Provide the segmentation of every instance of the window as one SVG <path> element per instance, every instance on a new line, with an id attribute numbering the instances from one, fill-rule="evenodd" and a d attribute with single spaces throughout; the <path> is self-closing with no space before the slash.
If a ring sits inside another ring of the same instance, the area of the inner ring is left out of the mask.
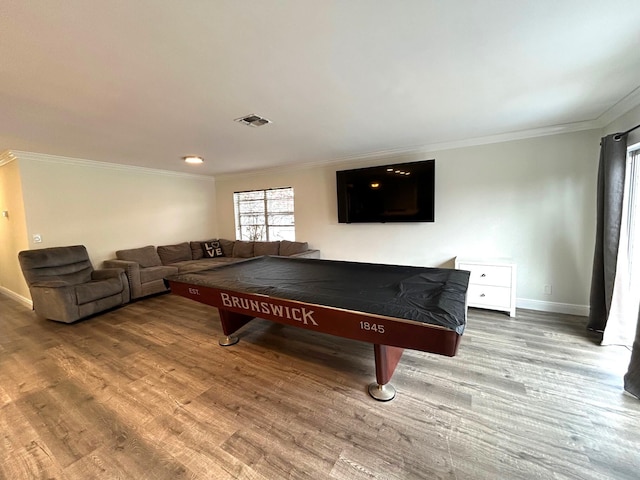
<path id="1" fill-rule="evenodd" d="M 295 240 L 294 205 L 293 187 L 286 187 L 276 189 L 258 190 L 234 193 L 234 205 L 236 224 L 236 240 L 258 241 Z"/>

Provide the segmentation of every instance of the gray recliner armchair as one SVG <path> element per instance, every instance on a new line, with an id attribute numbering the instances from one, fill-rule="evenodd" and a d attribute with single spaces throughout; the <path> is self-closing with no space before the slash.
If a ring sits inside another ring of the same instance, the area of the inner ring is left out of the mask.
<path id="1" fill-rule="evenodd" d="M 18 253 L 22 271 L 29 288 L 36 314 L 45 318 L 61 322 L 70 323 L 117 306 L 125 305 L 130 299 L 129 285 L 123 269 L 113 268 L 94 270 L 85 247 L 81 245 L 57 247 L 22 251 Z"/>

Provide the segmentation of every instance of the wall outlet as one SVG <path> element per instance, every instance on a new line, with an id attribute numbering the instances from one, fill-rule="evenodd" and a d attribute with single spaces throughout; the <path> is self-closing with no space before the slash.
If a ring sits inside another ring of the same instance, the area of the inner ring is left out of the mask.
<path id="1" fill-rule="evenodd" d="M 34 234 L 33 237 L 33 242 L 36 243 L 41 243 L 42 241 L 42 236 L 39 234 Z"/>
<path id="2" fill-rule="evenodd" d="M 545 285 L 544 286 L 544 294 L 547 295 L 552 295 L 552 285 L 547 285 L 549 284 Z"/>

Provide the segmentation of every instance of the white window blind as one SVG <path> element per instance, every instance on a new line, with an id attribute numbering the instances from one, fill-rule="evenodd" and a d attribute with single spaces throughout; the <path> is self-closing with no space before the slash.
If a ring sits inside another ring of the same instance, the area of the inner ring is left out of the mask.
<path id="1" fill-rule="evenodd" d="M 274 189 L 234 192 L 234 205 L 236 224 L 236 239 L 240 240 L 255 241 L 295 240 L 294 203 L 294 195 L 292 187 Z"/>

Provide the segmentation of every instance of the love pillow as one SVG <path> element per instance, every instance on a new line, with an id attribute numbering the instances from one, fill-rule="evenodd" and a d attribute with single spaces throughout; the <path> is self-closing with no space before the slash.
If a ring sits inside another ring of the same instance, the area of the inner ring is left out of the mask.
<path id="1" fill-rule="evenodd" d="M 215 240 L 217 241 L 205 242 L 202 243 L 203 256 L 206 258 L 213 258 L 225 256 L 219 241 Z"/>

